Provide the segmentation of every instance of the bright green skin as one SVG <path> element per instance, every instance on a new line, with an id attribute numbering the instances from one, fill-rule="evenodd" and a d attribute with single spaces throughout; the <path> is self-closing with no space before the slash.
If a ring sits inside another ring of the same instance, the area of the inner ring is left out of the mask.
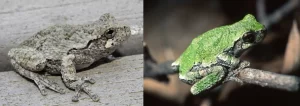
<path id="1" fill-rule="evenodd" d="M 221 80 L 221 79 L 217 77 L 223 77 L 226 72 L 215 72 L 218 71 L 225 71 L 221 68 L 216 68 L 210 69 L 211 66 L 214 65 L 230 68 L 235 68 L 237 62 L 238 64 L 240 59 L 237 59 L 238 55 L 232 54 L 228 54 L 228 51 L 235 46 L 235 43 L 240 40 L 244 43 L 241 45 L 242 49 L 236 49 L 236 51 L 242 51 L 249 48 L 253 45 L 262 41 L 265 35 L 260 32 L 266 29 L 263 25 L 256 21 L 255 17 L 250 14 L 248 14 L 241 20 L 231 25 L 222 26 L 208 31 L 199 36 L 194 39 L 188 47 L 183 53 L 172 65 L 178 67 L 179 75 L 181 80 L 190 80 L 191 84 L 198 82 L 202 82 L 202 85 L 195 85 L 196 88 L 191 88 L 194 90 L 199 88 L 200 92 L 193 92 L 195 93 L 199 93 L 209 88 L 214 84 Z M 255 33 L 255 42 L 250 43 L 246 43 L 241 40 L 244 34 L 251 31 Z M 189 75 L 191 69 L 195 66 L 197 63 L 200 68 L 199 72 L 194 73 Z M 227 58 L 222 58 L 225 63 L 219 63 L 217 58 L 219 55 Z M 210 70 L 204 74 L 200 72 L 202 70 Z M 206 81 L 200 80 L 201 78 L 203 79 L 207 79 Z M 209 77 L 210 78 L 205 78 L 205 76 Z M 213 70 L 218 69 L 215 71 Z M 226 65 L 223 64 L 228 64 Z"/>

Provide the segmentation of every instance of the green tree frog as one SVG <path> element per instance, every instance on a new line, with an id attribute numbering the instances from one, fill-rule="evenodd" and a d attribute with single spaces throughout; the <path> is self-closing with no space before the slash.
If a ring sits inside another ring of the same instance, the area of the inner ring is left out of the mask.
<path id="1" fill-rule="evenodd" d="M 264 39 L 266 32 L 266 28 L 256 20 L 254 16 L 248 13 L 243 19 L 231 25 L 227 25 L 215 28 L 206 32 L 199 36 L 193 39 L 191 43 L 188 47 L 176 61 L 172 63 L 172 66 L 176 72 L 179 72 L 179 76 L 180 80 L 188 84 L 193 85 L 191 88 L 191 94 L 195 95 L 213 88 L 224 81 L 229 72 L 231 71 L 250 66 L 250 62 L 240 60 L 239 58 L 242 53 L 247 49 L 260 42 Z"/>

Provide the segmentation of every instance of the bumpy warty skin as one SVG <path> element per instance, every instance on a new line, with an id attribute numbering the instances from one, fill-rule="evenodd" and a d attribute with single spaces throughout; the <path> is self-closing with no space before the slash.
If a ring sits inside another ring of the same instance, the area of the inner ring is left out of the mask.
<path id="1" fill-rule="evenodd" d="M 95 61 L 100 59 L 109 55 L 119 47 L 121 43 L 125 41 L 129 38 L 130 34 L 130 28 L 127 26 L 123 26 L 116 22 L 115 18 L 110 15 L 105 15 L 106 18 L 102 18 L 93 23 L 85 25 L 58 25 L 52 26 L 38 32 L 38 33 L 26 40 L 17 47 L 20 48 L 25 48 L 23 52 L 30 50 L 35 50 L 39 52 L 36 54 L 26 53 L 22 55 L 30 55 L 34 59 L 41 59 L 35 63 L 32 63 L 32 67 L 37 65 L 39 63 L 45 63 L 47 59 L 49 63 L 47 66 L 50 66 L 47 68 L 58 69 L 60 61 L 62 57 L 68 54 L 75 54 L 75 62 L 77 69 L 84 68 L 90 66 L 84 64 L 86 60 L 80 57 L 83 55 L 92 57 Z M 113 38 L 109 39 L 105 38 L 105 34 L 109 29 L 113 30 L 115 34 Z M 9 55 L 13 55 L 15 53 L 13 48 L 9 53 Z M 26 58 L 19 62 L 22 63 L 26 63 Z M 23 65 L 20 66 L 27 66 L 31 64 Z M 85 66 L 79 66 L 83 64 Z"/>
<path id="2" fill-rule="evenodd" d="M 84 91 L 86 93 L 95 101 L 100 100 L 96 94 L 92 94 L 91 92 L 85 84 L 88 83 L 96 83 L 93 79 L 88 77 L 84 77 L 80 78 L 76 76 L 76 70 L 88 67 L 94 62 L 104 57 L 108 56 L 118 48 L 122 43 L 128 39 L 131 34 L 129 27 L 124 25 L 119 24 L 113 16 L 107 13 L 101 16 L 100 19 L 92 23 L 81 25 L 55 25 L 42 30 L 37 33 L 33 36 L 23 42 L 18 46 L 14 48 L 9 51 L 8 55 L 11 59 L 11 63 L 19 74 L 34 81 L 37 85 L 42 94 L 42 95 L 46 95 L 45 89 L 46 87 L 60 93 L 64 93 L 64 90 L 59 87 L 54 83 L 50 81 L 46 78 L 34 72 L 41 71 L 45 71 L 51 74 L 61 74 L 64 82 L 67 87 L 76 91 L 76 95 L 72 99 L 72 101 L 78 101 L 80 93 Z"/>

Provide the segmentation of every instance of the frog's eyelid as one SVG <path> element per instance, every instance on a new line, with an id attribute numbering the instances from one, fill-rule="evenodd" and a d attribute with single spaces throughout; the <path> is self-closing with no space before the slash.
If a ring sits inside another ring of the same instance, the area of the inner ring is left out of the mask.
<path id="1" fill-rule="evenodd" d="M 108 39 L 110 39 L 114 37 L 115 29 L 108 29 L 105 33 L 105 37 Z"/>
<path id="2" fill-rule="evenodd" d="M 251 30 L 252 31 L 247 32 L 242 36 L 242 40 L 245 42 L 250 42 L 251 43 L 255 41 L 255 35 L 254 37 L 255 32 Z"/>
<path id="3" fill-rule="evenodd" d="M 111 34 L 115 31 L 111 29 L 110 29 L 105 33 L 110 34 Z"/>

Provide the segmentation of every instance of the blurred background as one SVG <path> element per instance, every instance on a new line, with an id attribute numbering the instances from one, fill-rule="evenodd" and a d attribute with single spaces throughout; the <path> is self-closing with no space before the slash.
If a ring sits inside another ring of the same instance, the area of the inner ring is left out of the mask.
<path id="1" fill-rule="evenodd" d="M 247 84 L 242 86 L 234 82 L 229 82 L 204 95 L 193 96 L 190 92 L 190 86 L 182 82 L 178 79 L 178 74 L 172 74 L 168 75 L 164 74 L 170 63 L 178 58 L 187 47 L 193 38 L 213 28 L 224 25 L 231 24 L 242 19 L 248 13 L 255 15 L 257 19 L 267 27 L 267 35 L 263 42 L 246 51 L 240 58 L 251 62 L 251 68 L 259 69 L 272 72 L 299 76 L 299 59 L 300 39 L 298 26 L 300 15 L 299 0 L 144 0 L 144 52 L 145 56 L 144 101 L 145 106 L 224 106 L 300 106 L 300 92 L 289 92 Z"/>

